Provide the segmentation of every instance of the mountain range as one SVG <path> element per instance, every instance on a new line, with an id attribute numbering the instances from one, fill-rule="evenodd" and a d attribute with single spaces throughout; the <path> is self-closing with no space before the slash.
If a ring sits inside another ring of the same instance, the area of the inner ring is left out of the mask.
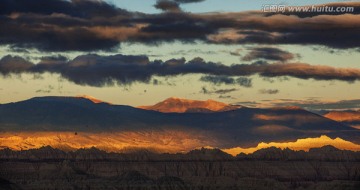
<path id="1" fill-rule="evenodd" d="M 360 145 L 360 130 L 343 123 L 335 121 L 297 107 L 287 107 L 263 109 L 229 105 L 211 100 L 205 101 L 197 101 L 171 98 L 152 106 L 143 106 L 138 108 L 122 105 L 114 105 L 86 96 L 81 97 L 37 97 L 24 101 L 0 105 L 0 144 L 1 148 L 26 149 L 49 145 L 53 145 L 57 148 L 69 149 L 80 148 L 93 145 L 112 152 L 121 149 L 141 148 L 156 149 L 163 152 L 172 151 L 186 151 L 201 147 L 215 147 L 225 149 L 240 147 L 244 148 L 255 147 L 260 143 L 283 142 L 294 142 L 299 139 L 316 138 L 325 135 L 332 139 L 338 138 Z"/>

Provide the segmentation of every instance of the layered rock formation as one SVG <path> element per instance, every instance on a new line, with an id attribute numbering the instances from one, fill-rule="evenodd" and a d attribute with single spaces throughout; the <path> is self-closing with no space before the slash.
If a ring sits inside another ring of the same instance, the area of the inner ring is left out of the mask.
<path id="1" fill-rule="evenodd" d="M 15 189 L 19 188 L 28 189 L 124 189 L 132 190 L 139 189 L 157 189 L 161 190 L 186 189 L 279 189 L 327 189 L 335 187 L 342 189 L 357 189 L 360 178 L 360 152 L 344 151 L 328 146 L 316 149 L 312 149 L 308 152 L 274 148 L 263 149 L 249 155 L 241 154 L 236 157 L 227 154 L 216 149 L 198 149 L 185 154 L 158 154 L 145 151 L 141 151 L 128 154 L 121 154 L 107 153 L 94 148 L 75 151 L 66 153 L 49 147 L 33 150 L 15 152 L 8 149 L 0 150 L 0 181 L 1 179 L 0 189 Z"/>

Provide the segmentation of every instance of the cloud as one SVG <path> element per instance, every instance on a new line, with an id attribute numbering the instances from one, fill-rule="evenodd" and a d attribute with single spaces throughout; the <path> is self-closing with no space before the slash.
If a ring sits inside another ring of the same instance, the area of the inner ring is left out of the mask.
<path id="1" fill-rule="evenodd" d="M 205 1 L 206 0 L 173 0 L 176 2 L 181 3 L 185 3 L 183 4 L 188 3 L 197 3 Z"/>
<path id="2" fill-rule="evenodd" d="M 321 45 L 334 48 L 358 48 L 360 39 L 360 17 L 359 13 L 360 3 L 355 2 L 331 4 L 334 6 L 355 6 L 355 12 L 346 14 L 318 13 L 305 14 L 295 13 L 273 14 L 256 11 L 229 13 L 211 13 L 203 14 L 180 12 L 178 4 L 194 2 L 201 2 L 197 0 L 159 1 L 156 6 L 163 10 L 173 10 L 155 14 L 150 14 L 128 11 L 109 4 L 104 1 L 84 0 L 73 0 L 69 1 L 61 0 L 1 0 L 0 20 L 1 24 L 0 33 L 0 45 L 9 45 L 15 49 L 34 48 L 44 51 L 84 51 L 103 50 L 110 51 L 120 46 L 121 42 L 137 42 L 154 45 L 166 42 L 180 41 L 185 43 L 201 41 L 206 43 L 225 44 L 288 44 L 311 45 Z"/>
<path id="3" fill-rule="evenodd" d="M 231 85 L 237 85 L 235 84 L 245 87 L 252 87 L 252 80 L 248 78 L 244 77 L 233 78 L 231 77 L 225 76 L 219 75 L 221 76 L 208 75 L 206 76 L 202 76 L 200 79 L 200 81 L 214 83 L 212 84 L 218 85 L 222 84 Z"/>
<path id="4" fill-rule="evenodd" d="M 202 58 L 197 58 L 187 61 L 183 58 L 179 59 L 171 59 L 166 61 L 158 60 L 150 61 L 148 57 L 144 55 L 126 55 L 118 54 L 105 56 L 94 54 L 89 54 L 76 57 L 72 60 L 68 60 L 64 57 L 46 57 L 36 64 L 17 56 L 6 56 L 0 59 L 0 73 L 4 75 L 24 73 L 40 74 L 46 72 L 59 74 L 66 79 L 80 85 L 101 86 L 120 84 L 129 84 L 135 82 L 150 83 L 152 76 L 164 76 L 168 77 L 180 75 L 193 74 L 205 74 L 200 79 L 201 81 L 208 82 L 218 85 L 222 84 L 235 85 L 246 87 L 252 87 L 252 80 L 246 77 L 254 75 L 259 75 L 263 77 L 293 77 L 303 79 L 328 80 L 338 80 L 352 82 L 356 80 L 360 80 L 360 69 L 350 68 L 337 68 L 328 66 L 314 65 L 303 63 L 245 64 L 234 64 L 229 66 L 218 63 L 204 61 Z"/>
<path id="5" fill-rule="evenodd" d="M 252 87 L 252 79 L 251 79 L 244 77 L 240 77 L 236 79 L 236 83 L 240 85 L 241 86 L 248 87 Z"/>
<path id="6" fill-rule="evenodd" d="M 235 88 L 225 89 L 219 89 L 209 90 L 205 87 L 202 87 L 201 92 L 201 93 L 206 94 L 218 94 L 222 95 L 237 91 L 239 90 Z"/>
<path id="7" fill-rule="evenodd" d="M 237 99 L 229 95 L 221 95 L 219 96 L 218 97 L 218 98 L 223 99 Z"/>
<path id="8" fill-rule="evenodd" d="M 344 100 L 336 101 L 322 100 L 318 98 L 309 98 L 304 100 L 286 99 L 265 100 L 257 102 L 238 102 L 238 104 L 247 106 L 256 107 L 275 107 L 294 106 L 303 108 L 307 110 L 313 111 L 330 110 L 343 110 L 356 109 L 360 109 L 360 99 Z"/>
<path id="9" fill-rule="evenodd" d="M 356 40 L 360 39 L 360 35 L 353 35 L 354 31 L 360 31 L 360 15 L 354 14 L 330 15 L 317 15 L 315 16 L 302 18 L 294 15 L 287 15 L 275 14 L 277 15 L 265 16 L 254 15 L 252 16 L 229 15 L 223 18 L 220 15 L 217 19 L 230 22 L 228 29 L 218 30 L 217 34 L 208 35 L 209 42 L 217 43 L 236 44 L 246 44 L 250 43 L 265 44 L 281 44 L 322 45 L 334 48 L 354 48 L 359 46 L 352 40 L 356 39 Z M 234 19 L 231 23 L 229 17 Z M 211 19 L 216 19 L 214 15 Z M 347 37 L 348 35 L 352 38 Z"/>
<path id="10" fill-rule="evenodd" d="M 205 76 L 202 76 L 200 79 L 200 81 L 206 82 L 210 82 L 217 85 L 223 84 L 227 84 L 227 85 L 231 84 L 235 84 L 235 79 L 232 78 L 227 76 L 214 76 L 209 75 Z"/>
<path id="11" fill-rule="evenodd" d="M 191 55 L 198 54 L 196 55 L 203 54 L 210 55 L 218 53 L 215 51 L 207 51 L 199 49 L 193 49 L 183 50 L 185 49 L 181 50 L 175 51 L 168 53 L 171 55 L 178 55 L 182 56 Z"/>
<path id="12" fill-rule="evenodd" d="M 154 6 L 155 8 L 165 11 L 172 11 L 176 12 L 181 11 L 181 10 L 178 3 L 174 1 L 164 0 L 158 0 Z"/>
<path id="13" fill-rule="evenodd" d="M 94 0 L 70 0 L 68 1 L 62 0 L 7 0 L 2 0 L 0 4 L 2 8 L 0 11 L 0 15 L 8 15 L 14 13 L 32 13 L 42 15 L 50 15 L 55 13 L 67 15 L 75 17 L 84 18 L 103 17 L 107 17 L 116 16 L 120 14 L 124 14 L 126 11 L 109 4 L 104 1 Z"/>
<path id="14" fill-rule="evenodd" d="M 20 57 L 16 56 L 14 56 L 14 57 L 9 55 L 4 57 L 0 60 L 0 73 L 4 75 L 7 75 L 13 73 L 20 73 L 25 72 L 30 69 L 33 65 L 32 63 Z"/>
<path id="15" fill-rule="evenodd" d="M 209 90 L 205 87 L 204 86 L 202 87 L 200 92 L 204 94 L 209 94 Z"/>
<path id="16" fill-rule="evenodd" d="M 45 56 L 40 58 L 40 60 L 39 64 L 60 64 L 64 62 L 68 61 L 68 58 L 62 55 L 58 55 L 54 56 Z"/>
<path id="17" fill-rule="evenodd" d="M 0 30 L 0 44 L 7 44 L 22 48 L 35 48 L 46 51 L 57 51 L 80 50 L 84 51 L 98 49 L 110 50 L 118 45 L 118 40 L 105 38 L 91 31 L 89 26 L 94 25 L 96 26 L 107 25 L 105 21 L 110 18 L 119 17 L 125 17 L 131 15 L 128 11 L 118 8 L 103 1 L 81 0 L 73 0 L 69 1 L 59 0 L 4 0 L 0 2 L 0 13 L 2 26 Z"/>
<path id="18" fill-rule="evenodd" d="M 34 92 L 38 93 L 42 93 L 46 94 L 51 93 L 54 89 L 55 88 L 51 85 L 48 85 L 47 87 L 43 89 L 39 89 Z"/>
<path id="19" fill-rule="evenodd" d="M 230 95 L 226 95 L 233 92 L 238 91 L 239 90 L 235 88 L 225 89 L 218 89 L 208 90 L 204 85 L 201 89 L 200 93 L 212 95 L 212 94 L 216 94 L 219 95 L 218 98 L 223 99 L 237 99 Z"/>
<path id="20" fill-rule="evenodd" d="M 302 79 L 306 79 L 327 80 L 333 80 L 352 81 L 359 80 L 360 74 L 360 69 L 350 68 L 337 68 L 328 66 L 316 65 L 312 65 L 304 63 L 288 63 L 284 64 L 272 64 L 256 66 L 249 70 L 255 69 L 261 76 L 273 77 L 278 76 L 289 76 Z"/>
<path id="21" fill-rule="evenodd" d="M 229 54 L 233 56 L 239 56 L 242 54 L 240 52 L 243 50 L 239 48 L 240 49 L 233 50 L 235 51 L 230 51 Z"/>
<path id="22" fill-rule="evenodd" d="M 260 89 L 259 92 L 261 94 L 270 94 L 271 95 L 280 93 L 279 92 L 279 90 L 277 89 Z"/>
<path id="23" fill-rule="evenodd" d="M 219 94 L 225 94 L 237 91 L 239 90 L 235 88 L 230 88 L 232 89 L 221 89 L 214 91 L 214 93 Z"/>
<path id="24" fill-rule="evenodd" d="M 294 54 L 291 53 L 287 51 L 282 50 L 278 48 L 270 47 L 256 47 L 254 48 L 250 48 L 251 51 L 241 59 L 244 61 L 251 61 L 260 59 L 276 61 L 280 61 L 285 62 L 291 60 L 295 58 Z"/>
<path id="25" fill-rule="evenodd" d="M 318 110 L 322 110 L 347 109 L 359 109 L 360 107 L 360 99 L 355 99 L 351 100 L 346 100 L 336 101 L 330 102 L 332 101 L 327 101 L 321 102 L 323 101 L 304 102 L 298 102 L 292 104 L 303 107 L 309 109 Z"/>

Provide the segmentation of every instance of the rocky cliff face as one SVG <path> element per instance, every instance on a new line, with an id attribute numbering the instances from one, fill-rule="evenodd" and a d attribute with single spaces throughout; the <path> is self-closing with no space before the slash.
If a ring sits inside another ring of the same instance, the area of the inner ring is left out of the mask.
<path id="1" fill-rule="evenodd" d="M 342 151 L 332 147 L 325 147 L 317 149 L 312 149 L 308 152 L 301 151 L 283 150 L 275 148 L 264 149 L 248 155 L 243 154 L 233 157 L 219 150 L 201 149 L 192 151 L 186 154 L 157 154 L 146 151 L 142 151 L 124 154 L 107 153 L 94 148 L 75 151 L 66 153 L 50 147 L 45 147 L 41 149 L 15 152 L 8 149 L 0 151 L 0 178 L 1 182 L 0 189 L 15 189 L 19 188 L 28 189 L 125 189 L 129 190 L 142 189 L 176 190 L 185 189 L 288 189 L 300 188 L 305 189 L 332 189 L 336 187 L 340 189 L 357 189 L 360 178 L 360 156 L 359 152 Z"/>

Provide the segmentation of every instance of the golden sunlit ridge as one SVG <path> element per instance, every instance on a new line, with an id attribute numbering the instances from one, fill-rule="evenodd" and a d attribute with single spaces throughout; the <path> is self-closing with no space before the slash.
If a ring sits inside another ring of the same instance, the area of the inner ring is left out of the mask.
<path id="1" fill-rule="evenodd" d="M 161 153 L 184 153 L 202 147 L 206 147 L 211 148 L 210 144 L 217 144 L 216 140 L 211 140 L 206 135 L 190 132 L 185 132 L 173 130 L 158 132 L 136 132 L 94 133 L 82 132 L 78 133 L 66 132 L 10 132 L 0 134 L 0 149 L 8 148 L 19 151 L 40 148 L 44 146 L 49 146 L 66 151 L 76 150 L 82 148 L 89 148 L 94 147 L 109 152 L 125 152 L 138 149 L 146 149 Z M 293 142 L 271 142 L 267 143 L 263 142 L 259 143 L 256 147 L 245 148 L 237 147 L 222 149 L 221 150 L 234 156 L 240 153 L 248 154 L 264 148 L 275 147 L 283 149 L 288 148 L 294 150 L 302 150 L 307 151 L 311 148 L 317 148 L 330 145 L 342 150 L 360 151 L 360 145 L 338 138 L 333 139 L 324 135 L 316 138 L 311 138 L 299 139 Z"/>

